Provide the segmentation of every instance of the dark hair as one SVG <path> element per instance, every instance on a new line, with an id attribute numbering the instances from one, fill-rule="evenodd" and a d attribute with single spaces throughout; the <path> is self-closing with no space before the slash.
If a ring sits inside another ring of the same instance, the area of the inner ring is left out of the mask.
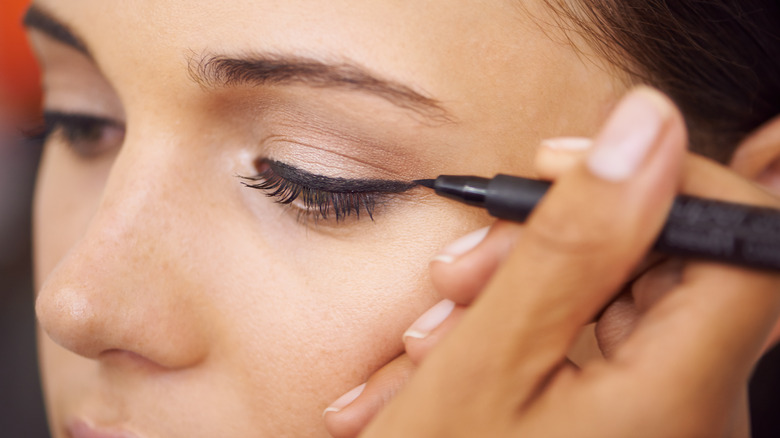
<path id="1" fill-rule="evenodd" d="M 721 161 L 728 160 L 737 144 L 751 131 L 780 113 L 780 0 L 546 0 L 559 17 L 574 24 L 573 30 L 582 35 L 592 48 L 626 72 L 635 81 L 652 85 L 669 95 L 683 111 L 687 121 L 692 149 Z"/>

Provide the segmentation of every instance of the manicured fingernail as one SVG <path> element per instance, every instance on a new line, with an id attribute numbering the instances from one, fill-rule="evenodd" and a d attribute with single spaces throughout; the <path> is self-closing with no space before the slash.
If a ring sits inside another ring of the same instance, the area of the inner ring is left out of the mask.
<path id="1" fill-rule="evenodd" d="M 324 410 L 322 415 L 323 417 L 329 412 L 338 412 L 353 402 L 364 391 L 366 384 L 364 383 L 354 388 L 346 393 L 340 397 L 333 403 L 329 407 Z"/>
<path id="2" fill-rule="evenodd" d="M 610 117 L 601 133 L 596 140 L 595 147 L 587 161 L 588 167 L 593 174 L 603 179 L 611 181 L 622 181 L 634 174 L 655 142 L 669 113 L 668 106 L 659 94 L 652 90 L 644 88 L 631 93 L 621 101 Z"/>
<path id="3" fill-rule="evenodd" d="M 593 140 L 585 137 L 556 137 L 552 138 L 546 139 L 541 142 L 541 146 L 545 147 L 549 149 L 557 150 L 574 151 L 587 150 L 593 145 Z"/>
<path id="4" fill-rule="evenodd" d="M 460 255 L 464 254 L 474 248 L 484 239 L 488 232 L 490 227 L 486 227 L 470 233 L 460 238 L 447 246 L 431 259 L 431 262 L 453 263 Z"/>
<path id="5" fill-rule="evenodd" d="M 435 305 L 418 318 L 404 334 L 403 339 L 410 337 L 420 339 L 425 338 L 445 320 L 451 313 L 455 306 L 453 301 L 445 299 Z"/>

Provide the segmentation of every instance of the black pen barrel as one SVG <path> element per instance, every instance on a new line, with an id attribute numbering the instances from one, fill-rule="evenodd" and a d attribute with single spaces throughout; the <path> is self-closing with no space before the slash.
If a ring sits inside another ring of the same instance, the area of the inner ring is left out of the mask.
<path id="1" fill-rule="evenodd" d="M 668 254 L 713 260 L 751 267 L 780 271 L 780 210 L 694 197 L 679 194 L 675 199 L 664 226 L 653 247 L 656 251 Z M 443 175 L 436 179 L 434 185 L 437 194 L 468 204 L 486 208 L 490 215 L 502 219 L 523 223 L 550 187 L 549 182 L 506 175 L 498 175 L 491 179 L 469 176 L 457 176 Z"/>
<path id="2" fill-rule="evenodd" d="M 551 185 L 549 182 L 499 174 L 489 182 L 487 192 L 485 206 L 490 214 L 495 217 L 516 222 L 524 222 L 547 191 Z"/>
<path id="3" fill-rule="evenodd" d="M 780 210 L 681 195 L 676 197 L 668 218 L 653 248 L 660 252 L 678 255 L 702 258 L 763 269 L 780 270 Z"/>

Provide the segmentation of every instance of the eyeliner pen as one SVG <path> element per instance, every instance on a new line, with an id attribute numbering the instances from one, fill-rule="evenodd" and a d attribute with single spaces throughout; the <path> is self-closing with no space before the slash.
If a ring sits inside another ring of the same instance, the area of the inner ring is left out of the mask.
<path id="1" fill-rule="evenodd" d="M 675 199 L 664 226 L 653 247 L 655 251 L 672 255 L 699 258 L 773 271 L 780 271 L 780 210 L 682 195 L 678 195 Z M 442 175 L 435 179 L 415 180 L 416 184 L 436 190 L 436 194 L 467 204 L 487 209 L 488 213 L 497 218 L 523 223 L 552 184 L 549 182 L 506 175 L 498 175 L 493 178 L 469 176 Z"/>

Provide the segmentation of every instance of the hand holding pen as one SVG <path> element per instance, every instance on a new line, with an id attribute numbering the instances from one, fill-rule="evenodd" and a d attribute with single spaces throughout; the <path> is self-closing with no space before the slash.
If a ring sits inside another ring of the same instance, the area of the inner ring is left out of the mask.
<path id="1" fill-rule="evenodd" d="M 632 436 L 648 430 L 655 436 L 715 436 L 740 433 L 740 403 L 750 371 L 766 345 L 779 337 L 773 331 L 780 311 L 780 280 L 776 274 L 700 261 L 672 259 L 655 263 L 641 262 L 665 221 L 676 192 L 749 204 L 778 207 L 778 199 L 712 162 L 684 154 L 685 132 L 681 116 L 667 100 L 648 90 L 631 93 L 618 107 L 583 163 L 577 159 L 563 174 L 524 226 L 504 221 L 449 248 L 430 269 L 437 290 L 449 300 L 435 306 L 412 326 L 405 337 L 407 353 L 375 374 L 366 384 L 337 402 L 325 421 L 334 436 L 355 436 L 379 410 L 379 415 L 364 432 L 366 436 L 477 436 L 534 435 L 535 430 L 562 436 Z M 567 354 L 580 328 L 597 317 L 599 341 L 607 360 L 588 363 L 581 370 L 567 360 Z M 389 405 L 381 410 L 392 385 L 405 381 L 414 365 L 421 365 Z"/>

